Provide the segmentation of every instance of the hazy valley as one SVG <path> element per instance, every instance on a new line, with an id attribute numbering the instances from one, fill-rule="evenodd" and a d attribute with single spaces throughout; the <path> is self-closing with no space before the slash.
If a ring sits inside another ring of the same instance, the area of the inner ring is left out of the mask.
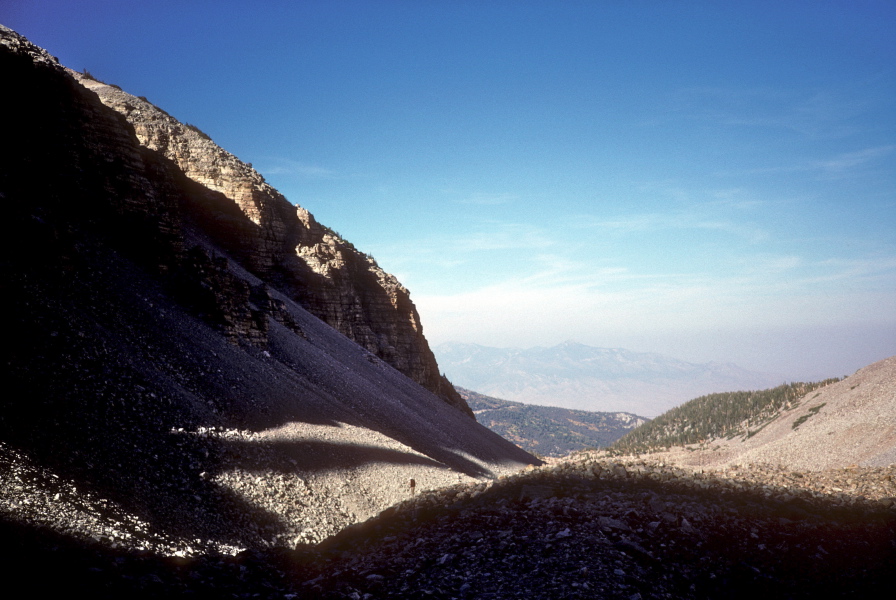
<path id="1" fill-rule="evenodd" d="M 729 391 L 763 389 L 781 384 L 784 380 L 782 375 L 751 372 L 731 364 L 713 363 L 697 364 L 654 353 L 635 352 L 617 348 L 598 348 L 572 342 L 567 342 L 556 347 L 523 349 L 486 347 L 474 344 L 448 343 L 438 345 L 435 349 L 441 368 L 455 384 L 490 396 L 524 403 L 598 412 L 629 412 L 648 417 L 656 416 L 685 401 L 707 393 Z"/>

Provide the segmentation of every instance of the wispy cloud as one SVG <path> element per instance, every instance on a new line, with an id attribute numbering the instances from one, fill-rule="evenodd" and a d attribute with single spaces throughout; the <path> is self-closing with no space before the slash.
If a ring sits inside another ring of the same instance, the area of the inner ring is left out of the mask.
<path id="1" fill-rule="evenodd" d="M 680 331 L 686 332 L 767 328 L 778 326 L 830 326 L 835 318 L 840 323 L 867 321 L 887 305 L 896 302 L 896 289 L 870 290 L 841 285 L 820 295 L 815 287 L 819 278 L 793 276 L 812 266 L 796 256 L 765 257 L 761 269 L 724 276 L 713 276 L 697 273 L 662 274 L 634 273 L 625 268 L 602 268 L 583 273 L 570 269 L 543 270 L 523 279 L 511 278 L 457 293 L 420 295 L 416 300 L 431 340 L 461 339 L 495 345 L 531 345 L 569 338 L 598 340 L 612 338 L 633 339 L 658 332 Z M 856 282 L 868 264 L 839 264 L 829 275 Z"/>
<path id="2" fill-rule="evenodd" d="M 548 232 L 536 226 L 521 223 L 507 222 L 492 222 L 478 225 L 477 231 L 459 236 L 452 242 L 452 246 L 464 253 L 500 250 L 542 250 L 558 244 L 558 240 Z"/>
<path id="3" fill-rule="evenodd" d="M 891 154 L 896 150 L 896 145 L 885 145 L 867 148 L 859 150 L 841 153 L 825 158 L 813 160 L 806 160 L 783 165 L 746 169 L 719 171 L 715 175 L 727 177 L 746 175 L 762 175 L 796 173 L 822 173 L 835 176 L 842 176 L 852 174 L 862 167 L 874 162 Z"/>
<path id="4" fill-rule="evenodd" d="M 625 215 L 604 219 L 582 220 L 577 227 L 600 229 L 618 234 L 655 233 L 666 230 L 716 231 L 729 233 L 754 244 L 760 243 L 768 239 L 769 235 L 763 228 L 749 222 L 737 222 L 722 218 L 712 218 L 700 214 L 683 211 L 670 211 Z"/>
<path id="5" fill-rule="evenodd" d="M 766 201 L 754 197 L 750 191 L 743 188 L 729 188 L 711 191 L 709 194 L 710 198 L 709 205 L 716 207 L 733 209 L 741 211 L 748 211 L 757 209 L 767 205 Z"/>
<path id="6" fill-rule="evenodd" d="M 460 204 L 486 206 L 491 206 L 507 204 L 519 199 L 517 195 L 509 193 L 490 193 L 476 192 L 458 201 Z"/>
<path id="7" fill-rule="evenodd" d="M 814 168 L 835 173 L 841 173 L 845 171 L 851 170 L 890 154 L 896 149 L 896 145 L 884 145 L 851 152 L 843 153 L 829 159 L 817 161 L 808 165 L 809 168 Z"/>
<path id="8" fill-rule="evenodd" d="M 337 177 L 337 172 L 333 170 L 319 166 L 287 158 L 268 158 L 265 164 L 255 166 L 259 171 L 267 175 L 288 175 L 319 179 L 332 179 Z"/>
<path id="9" fill-rule="evenodd" d="M 682 118 L 713 123 L 727 127 L 738 127 L 787 130 L 812 138 L 837 139 L 857 133 L 857 128 L 849 122 L 850 118 L 868 109 L 871 103 L 868 98 L 857 99 L 857 94 L 847 97 L 828 90 L 817 90 L 796 92 L 766 87 L 747 88 L 739 87 L 717 87 L 705 86 L 680 89 L 672 96 L 670 113 Z"/>
<path id="10" fill-rule="evenodd" d="M 813 273 L 806 275 L 795 283 L 807 285 L 827 284 L 837 282 L 848 282 L 852 285 L 864 287 L 867 283 L 876 282 L 891 289 L 896 289 L 896 256 L 884 257 L 846 259 L 840 258 L 831 258 L 813 263 Z"/>
<path id="11" fill-rule="evenodd" d="M 371 250 L 383 266 L 389 268 L 427 274 L 439 273 L 439 279 L 446 277 L 443 271 L 465 269 L 464 279 L 468 278 L 471 271 L 483 271 L 492 266 L 500 255 L 503 264 L 525 265 L 537 260 L 537 256 L 549 253 L 560 245 L 560 240 L 549 231 L 535 225 L 512 222 L 487 221 L 472 224 L 469 230 L 449 234 L 445 233 L 424 238 L 406 239 L 400 243 L 388 242 L 374 245 Z M 514 257 L 508 261 L 507 256 Z"/>
<path id="12" fill-rule="evenodd" d="M 806 264 L 802 257 L 794 255 L 768 256 L 750 256 L 744 260 L 745 271 L 750 274 L 765 276 L 790 272 Z"/>

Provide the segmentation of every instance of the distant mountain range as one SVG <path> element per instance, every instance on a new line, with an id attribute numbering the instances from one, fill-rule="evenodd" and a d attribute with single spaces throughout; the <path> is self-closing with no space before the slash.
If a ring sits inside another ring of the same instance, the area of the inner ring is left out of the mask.
<path id="1" fill-rule="evenodd" d="M 474 412 L 478 421 L 499 435 L 514 442 L 524 450 L 543 456 L 560 457 L 575 451 L 590 448 L 606 448 L 635 428 L 647 422 L 645 418 L 629 413 L 592 412 L 554 407 L 525 404 L 486 396 L 463 388 L 456 389 Z"/>
<path id="2" fill-rule="evenodd" d="M 783 383 L 784 376 L 749 371 L 730 363 L 692 363 L 659 354 L 638 352 L 617 348 L 597 348 L 570 341 L 553 347 L 537 347 L 529 349 L 485 347 L 480 345 L 448 342 L 434 347 L 440 365 L 449 379 L 456 385 L 491 396 L 524 403 L 600 412 L 627 412 L 650 417 L 656 416 L 681 403 L 699 396 L 716 392 L 765 389 Z"/>

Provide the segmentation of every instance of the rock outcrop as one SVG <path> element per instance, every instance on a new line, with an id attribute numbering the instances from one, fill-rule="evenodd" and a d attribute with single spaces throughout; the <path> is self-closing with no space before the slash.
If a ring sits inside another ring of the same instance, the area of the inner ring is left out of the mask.
<path id="1" fill-rule="evenodd" d="M 56 72 L 55 85 L 66 90 L 34 90 L 38 106 L 61 96 L 75 99 L 80 114 L 65 115 L 114 145 L 81 155 L 77 162 L 79 170 L 94 170 L 97 165 L 117 169 L 121 176 L 103 186 L 110 196 L 108 204 L 127 220 L 153 230 L 159 248 L 142 248 L 141 254 L 157 258 L 159 268 L 168 269 L 182 257 L 185 229 L 200 232 L 226 251 L 231 258 L 255 276 L 290 296 L 313 314 L 389 364 L 472 417 L 472 412 L 443 376 L 423 334 L 419 316 L 407 290 L 373 260 L 325 226 L 319 224 L 308 211 L 289 202 L 255 170 L 215 144 L 196 127 L 182 123 L 148 102 L 83 74 L 61 68 L 52 56 L 7 30 L 3 33 L 4 45 L 14 50 L 19 60 Z M 224 320 L 257 340 L 264 340 L 245 301 L 242 310 Z M 93 94 L 122 117 L 100 109 L 89 100 Z M 38 170 L 53 161 L 29 165 Z M 85 210 L 85 203 L 78 202 L 71 209 Z M 136 148 L 129 143 L 135 134 L 139 144 Z M 32 146 L 41 145 L 40 136 L 30 142 Z M 25 100 L 27 93 L 10 101 Z M 47 149 L 30 148 L 45 153 Z"/>

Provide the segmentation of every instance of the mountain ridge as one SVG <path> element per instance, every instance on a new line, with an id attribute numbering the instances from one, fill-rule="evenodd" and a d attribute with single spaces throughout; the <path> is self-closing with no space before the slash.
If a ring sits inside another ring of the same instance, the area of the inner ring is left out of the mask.
<path id="1" fill-rule="evenodd" d="M 471 415 L 448 381 L 442 377 L 434 356 L 423 334 L 419 316 L 407 289 L 377 265 L 375 260 L 359 251 L 330 228 L 318 223 L 309 211 L 288 201 L 250 166 L 221 148 L 195 126 L 185 125 L 144 98 L 131 95 L 117 87 L 97 80 L 90 75 L 66 69 L 68 74 L 128 121 L 141 145 L 157 154 L 202 188 L 207 199 L 194 207 L 195 220 L 212 240 L 252 274 L 268 282 L 298 302 L 310 312 L 456 407 Z"/>
<path id="2" fill-rule="evenodd" d="M 628 413 L 600 413 L 526 404 L 490 397 L 462 388 L 456 388 L 474 412 L 479 422 L 503 437 L 512 441 L 527 451 L 546 457 L 561 457 L 580 450 L 608 447 L 626 433 L 645 422 L 644 418 Z"/>
<path id="3" fill-rule="evenodd" d="M 724 468 L 746 463 L 780 465 L 793 470 L 810 471 L 858 466 L 868 467 L 889 466 L 896 463 L 896 356 L 872 364 L 841 380 L 829 380 L 809 385 L 808 392 L 779 403 L 771 414 L 758 414 L 759 418 L 751 424 L 749 416 L 742 419 L 744 423 L 723 434 L 701 436 L 701 440 L 658 453 L 657 457 L 689 466 Z M 723 420 L 724 398 L 709 397 L 704 410 L 710 419 Z M 652 449 L 634 441 L 627 449 L 626 438 L 617 443 L 620 451 L 647 451 Z M 675 420 L 675 409 L 669 413 L 672 428 L 685 422 L 686 416 Z M 663 429 L 663 416 L 649 425 Z M 638 434 L 637 430 L 628 435 L 634 437 Z"/>
<path id="4" fill-rule="evenodd" d="M 783 411 L 799 406 L 807 394 L 838 381 L 836 378 L 819 382 L 796 382 L 761 391 L 719 393 L 698 397 L 682 404 L 655 418 L 650 424 L 628 434 L 614 445 L 614 451 L 630 453 L 641 452 L 705 442 L 723 438 L 731 439 L 737 437 L 747 439 L 755 435 L 771 422 L 777 419 Z"/>
<path id="5" fill-rule="evenodd" d="M 556 346 L 524 349 L 488 347 L 474 344 L 446 343 L 438 344 L 434 349 L 447 376 L 460 386 L 488 395 L 526 403 L 602 412 L 628 412 L 652 417 L 675 405 L 705 393 L 730 389 L 762 389 L 781 383 L 780 375 L 749 372 L 731 363 L 691 363 L 656 353 L 636 352 L 619 348 L 599 348 L 568 341 Z"/>
<path id="6" fill-rule="evenodd" d="M 894 570 L 894 468 L 846 469 L 831 478 L 759 471 L 723 479 L 642 462 L 584 455 L 549 467 L 521 469 L 539 463 L 305 309 L 297 300 L 241 264 L 252 248 L 219 245 L 227 230 L 255 232 L 253 222 L 227 197 L 188 178 L 169 159 L 139 143 L 126 118 L 100 103 L 47 55 L 0 27 L 0 77 L 11 92 L 0 96 L 6 143 L 0 147 L 0 196 L 4 201 L 2 268 L 8 333 L 2 363 L 8 391 L 0 401 L 0 527 L 8 585 L 39 597 L 139 598 L 212 597 L 291 598 L 623 598 L 792 597 L 886 597 Z"/>

